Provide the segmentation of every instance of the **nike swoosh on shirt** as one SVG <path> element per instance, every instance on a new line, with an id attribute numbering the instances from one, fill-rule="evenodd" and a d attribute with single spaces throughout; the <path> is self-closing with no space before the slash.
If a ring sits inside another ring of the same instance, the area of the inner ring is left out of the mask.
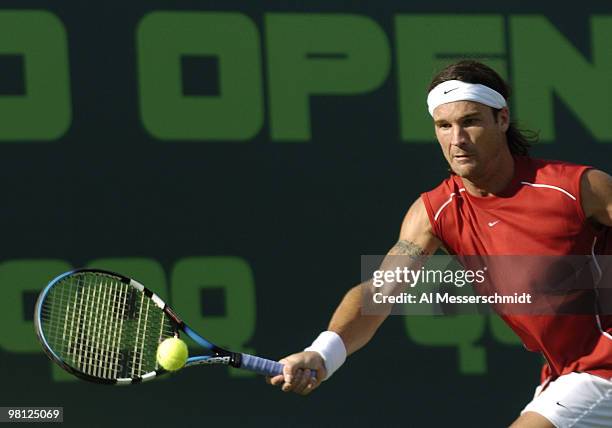
<path id="1" fill-rule="evenodd" d="M 558 401 L 557 400 L 556 404 L 561 407 L 565 408 L 569 410 L 569 409 Z"/>
<path id="2" fill-rule="evenodd" d="M 496 224 L 500 222 L 500 220 L 499 220 L 492 222 L 488 222 L 488 226 L 491 227 L 495 226 Z"/>

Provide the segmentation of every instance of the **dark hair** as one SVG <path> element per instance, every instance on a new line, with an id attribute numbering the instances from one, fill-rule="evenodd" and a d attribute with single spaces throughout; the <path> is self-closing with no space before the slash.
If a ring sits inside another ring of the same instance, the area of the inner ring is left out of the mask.
<path id="1" fill-rule="evenodd" d="M 489 87 L 500 93 L 508 101 L 511 91 L 507 83 L 491 68 L 480 62 L 472 60 L 464 60 L 451 64 L 438 73 L 432 80 L 428 88 L 428 92 L 441 83 L 450 80 L 459 80 L 468 83 L 481 84 Z M 509 150 L 514 155 L 528 155 L 528 151 L 532 144 L 538 141 L 538 133 L 530 130 L 520 130 L 514 122 L 510 122 L 508 129 L 506 133 Z M 496 119 L 500 110 L 492 108 Z"/>

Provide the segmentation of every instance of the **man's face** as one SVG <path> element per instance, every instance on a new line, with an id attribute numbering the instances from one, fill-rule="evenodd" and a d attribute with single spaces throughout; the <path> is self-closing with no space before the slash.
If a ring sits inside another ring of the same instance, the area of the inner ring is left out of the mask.
<path id="1" fill-rule="evenodd" d="M 487 106 L 473 101 L 458 101 L 440 105 L 434 110 L 433 115 L 436 136 L 440 144 L 445 157 L 453 172 L 459 176 L 472 180 L 487 176 L 493 169 L 498 168 L 506 144 L 505 133 L 508 128 L 509 122 L 508 110 L 504 108 L 495 116 L 493 110 Z"/>

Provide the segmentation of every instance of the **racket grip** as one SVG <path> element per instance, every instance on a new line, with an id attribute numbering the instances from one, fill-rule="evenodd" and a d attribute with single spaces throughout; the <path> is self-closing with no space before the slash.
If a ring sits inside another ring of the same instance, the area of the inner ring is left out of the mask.
<path id="1" fill-rule="evenodd" d="M 275 376 L 283 373 L 283 364 L 275 361 L 243 353 L 241 356 L 241 363 L 240 368 L 252 371 L 265 376 Z M 316 371 L 311 369 L 311 376 L 316 379 Z"/>
<path id="2" fill-rule="evenodd" d="M 281 374 L 283 370 L 283 366 L 281 363 L 271 360 L 243 353 L 241 356 L 241 363 L 240 368 L 252 371 L 262 375 L 269 376 L 275 376 Z"/>

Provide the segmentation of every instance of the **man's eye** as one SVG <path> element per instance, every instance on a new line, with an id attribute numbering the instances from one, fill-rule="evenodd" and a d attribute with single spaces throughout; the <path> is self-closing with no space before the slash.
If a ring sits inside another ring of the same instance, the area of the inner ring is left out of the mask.
<path id="1" fill-rule="evenodd" d="M 464 122 L 464 126 L 468 126 L 473 125 L 477 123 L 478 123 L 478 119 L 472 118 L 468 119 L 467 118 Z"/>

